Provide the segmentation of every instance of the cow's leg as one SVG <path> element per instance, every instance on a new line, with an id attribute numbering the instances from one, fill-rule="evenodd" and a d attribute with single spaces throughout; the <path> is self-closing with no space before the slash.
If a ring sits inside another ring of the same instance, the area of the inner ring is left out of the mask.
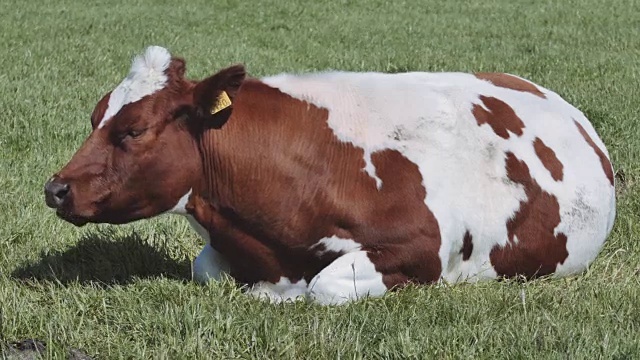
<path id="1" fill-rule="evenodd" d="M 247 292 L 248 295 L 264 300 L 266 300 L 272 303 L 279 303 L 285 301 L 292 301 L 303 300 L 307 289 L 307 284 L 304 279 L 294 282 L 285 277 L 281 277 L 276 284 L 264 281 L 256 283 Z"/>
<path id="2" fill-rule="evenodd" d="M 229 263 L 223 258 L 221 254 L 212 248 L 210 244 L 207 243 L 194 261 L 193 266 L 193 280 L 199 283 L 204 284 L 213 279 L 217 281 L 221 279 L 224 273 L 229 273 Z"/>
<path id="3" fill-rule="evenodd" d="M 383 280 L 383 274 L 377 271 L 374 265 L 369 258 L 366 251 L 356 251 L 342 255 L 321 271 L 313 278 L 309 284 L 306 295 L 311 300 L 324 305 L 335 304 L 341 304 L 353 300 L 368 296 L 374 297 L 383 295 L 388 289 Z"/>
<path id="4" fill-rule="evenodd" d="M 210 246 L 210 237 L 208 231 L 191 215 L 187 213 L 186 217 L 192 227 L 206 242 L 206 243 L 200 253 L 193 262 L 193 280 L 201 284 L 205 284 L 210 280 L 219 281 L 224 273 L 229 273 L 230 267 L 226 259 L 217 251 Z M 184 208 L 182 212 L 176 211 L 176 213 L 182 214 L 186 214 Z M 190 195 L 188 194 L 182 199 L 185 199 Z"/>

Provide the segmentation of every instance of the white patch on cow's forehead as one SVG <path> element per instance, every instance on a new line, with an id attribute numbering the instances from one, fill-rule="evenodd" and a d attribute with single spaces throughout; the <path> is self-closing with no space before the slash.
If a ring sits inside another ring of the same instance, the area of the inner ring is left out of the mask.
<path id="1" fill-rule="evenodd" d="M 168 50 L 162 47 L 156 46 L 151 46 L 146 49 L 144 54 L 136 56 L 133 61 L 129 74 L 112 92 L 110 96 L 107 109 L 97 128 L 102 127 L 127 104 L 135 102 L 146 96 L 150 95 L 160 90 L 165 87 L 168 79 L 165 72 L 169 66 L 171 60 L 171 56 Z"/>

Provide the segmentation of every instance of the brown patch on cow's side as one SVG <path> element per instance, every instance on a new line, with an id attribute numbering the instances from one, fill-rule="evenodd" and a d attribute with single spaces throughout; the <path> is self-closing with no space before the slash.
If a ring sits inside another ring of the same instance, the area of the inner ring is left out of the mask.
<path id="1" fill-rule="evenodd" d="M 243 282 L 251 283 L 262 280 L 277 282 L 282 275 L 294 282 L 302 278 L 308 281 L 341 254 L 316 245 L 321 239 L 333 236 L 352 240 L 360 244 L 383 277 L 383 281 L 388 288 L 397 288 L 408 282 L 434 282 L 440 277 L 441 266 L 438 254 L 440 239 L 438 223 L 424 202 L 426 194 L 418 167 L 396 151 L 385 150 L 372 154 L 372 161 L 383 184 L 381 189 L 377 189 L 375 180 L 364 171 L 364 151 L 338 139 L 328 125 L 328 110 L 303 102 L 255 80 L 246 80 L 234 100 L 234 111 L 222 129 L 205 130 L 201 143 L 201 150 L 204 154 L 204 178 L 208 179 L 197 191 L 206 201 L 201 205 L 208 213 L 195 216 L 209 225 L 213 246 L 230 260 L 232 275 Z"/>
<path id="2" fill-rule="evenodd" d="M 533 144 L 535 152 L 538 157 L 547 170 L 549 171 L 552 177 L 556 181 L 561 181 L 563 178 L 563 165 L 557 157 L 554 151 L 545 144 L 541 139 L 536 137 Z"/>
<path id="3" fill-rule="evenodd" d="M 463 261 L 467 261 L 470 257 L 472 253 L 473 249 L 473 247 L 472 236 L 468 230 L 467 230 L 464 236 L 463 241 L 463 245 L 460 251 L 460 252 L 463 256 Z"/>
<path id="4" fill-rule="evenodd" d="M 517 116 L 513 109 L 506 103 L 494 97 L 489 97 L 480 95 L 480 99 L 488 111 L 478 104 L 474 104 L 472 112 L 479 126 L 486 124 L 490 125 L 494 132 L 499 136 L 505 139 L 510 137 L 509 131 L 519 136 L 523 135 L 523 130 L 525 126 L 521 119 Z"/>
<path id="5" fill-rule="evenodd" d="M 589 135 L 581 124 L 574 120 L 574 122 L 578 129 L 580 133 L 588 144 L 593 149 L 600 160 L 603 170 L 611 185 L 614 186 L 614 176 L 612 167 L 611 163 L 603 151 L 597 146 L 593 140 Z"/>
<path id="6" fill-rule="evenodd" d="M 535 85 L 529 82 L 514 76 L 508 74 L 502 73 L 491 73 L 482 72 L 478 73 L 475 73 L 475 75 L 478 79 L 485 80 L 490 82 L 496 86 L 510 89 L 523 92 L 527 92 L 542 98 L 546 98 L 545 94 L 540 91 Z"/>
<path id="7" fill-rule="evenodd" d="M 566 247 L 567 237 L 564 233 L 555 234 L 555 229 L 561 221 L 559 204 L 556 197 L 542 190 L 538 183 L 531 177 L 528 166 L 509 152 L 506 158 L 507 175 L 510 180 L 523 186 L 527 199 L 520 202 L 520 207 L 512 219 L 507 222 L 508 242 L 504 247 L 497 245 L 493 248 L 490 254 L 490 259 L 493 266 L 498 275 L 509 277 L 522 275 L 528 278 L 547 275 L 554 272 L 558 264 L 562 264 L 569 255 Z"/>
<path id="8" fill-rule="evenodd" d="M 370 242 L 363 247 L 370 250 L 369 257 L 383 275 L 383 281 L 388 288 L 402 286 L 405 282 L 430 283 L 437 281 L 441 273 L 441 263 L 438 254 L 441 241 L 439 226 L 435 216 L 425 204 L 426 193 L 418 166 L 410 161 L 396 150 L 384 150 L 372 154 L 372 162 L 376 169 L 376 174 L 382 181 L 382 187 L 379 191 L 374 187 L 366 187 L 369 191 L 368 198 L 375 199 L 368 210 L 371 213 L 367 222 L 375 226 L 363 226 L 362 240 Z M 398 284 L 399 275 L 404 275 L 406 279 Z"/>

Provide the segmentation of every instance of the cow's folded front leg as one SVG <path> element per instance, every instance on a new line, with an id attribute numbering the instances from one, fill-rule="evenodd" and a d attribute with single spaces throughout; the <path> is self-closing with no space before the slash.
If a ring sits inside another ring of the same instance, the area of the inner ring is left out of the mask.
<path id="1" fill-rule="evenodd" d="M 211 247 L 211 245 L 207 243 L 193 262 L 193 280 L 199 283 L 204 284 L 211 280 L 220 281 L 224 273 L 229 273 L 230 269 L 228 262 L 221 254 Z"/>
<path id="2" fill-rule="evenodd" d="M 383 280 L 383 274 L 377 271 L 375 266 L 369 258 L 366 251 L 356 251 L 342 255 L 321 271 L 310 281 L 307 292 L 307 296 L 310 300 L 324 305 L 331 304 L 339 304 L 369 296 L 374 297 L 383 295 L 388 289 Z"/>
<path id="3" fill-rule="evenodd" d="M 281 277 L 277 283 L 271 283 L 266 281 L 262 281 L 255 284 L 248 289 L 247 294 L 256 298 L 274 303 L 278 303 L 286 301 L 294 301 L 303 300 L 307 289 L 307 284 L 305 280 L 301 279 L 297 281 L 292 281 L 285 277 Z"/>

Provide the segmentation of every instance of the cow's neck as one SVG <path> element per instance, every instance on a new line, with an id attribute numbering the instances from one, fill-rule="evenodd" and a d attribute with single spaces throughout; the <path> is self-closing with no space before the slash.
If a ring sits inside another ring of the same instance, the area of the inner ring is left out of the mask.
<path id="1" fill-rule="evenodd" d="M 194 216 L 210 233 L 213 247 L 231 259 L 232 267 L 240 266 L 235 276 L 249 282 L 259 279 L 251 272 L 258 268 L 264 280 L 276 281 L 281 277 L 308 276 L 326 264 L 327 259 L 312 259 L 307 249 L 320 239 L 336 233 L 332 229 L 338 215 L 332 213 L 331 196 L 327 194 L 328 173 L 326 161 L 330 155 L 343 160 L 339 149 L 326 149 L 333 136 L 326 123 L 327 111 L 309 106 L 255 80 L 251 80 L 244 83 L 234 102 L 234 108 L 231 117 L 221 129 L 205 130 L 200 143 L 204 172 L 203 181 L 194 193 L 192 204 Z M 317 208 L 324 212 L 324 223 L 317 222 Z"/>
<path id="2" fill-rule="evenodd" d="M 172 188 L 173 192 L 180 197 L 172 208 L 167 211 L 168 213 L 182 215 L 189 215 L 188 206 L 189 200 L 193 195 L 195 190 L 198 188 L 201 177 L 201 173 L 203 166 L 198 143 L 192 136 L 187 136 L 188 140 L 176 140 L 175 147 L 176 153 L 180 154 L 178 158 L 180 163 L 176 165 L 175 171 L 182 173 L 182 180 L 179 186 Z"/>

